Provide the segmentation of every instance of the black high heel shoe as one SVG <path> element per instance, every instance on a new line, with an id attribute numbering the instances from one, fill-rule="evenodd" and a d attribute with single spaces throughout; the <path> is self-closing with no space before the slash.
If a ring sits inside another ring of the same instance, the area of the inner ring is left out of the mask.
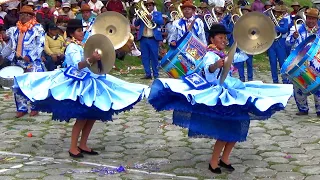
<path id="1" fill-rule="evenodd" d="M 84 157 L 82 153 L 74 154 L 69 151 L 68 150 L 70 157 L 77 158 L 83 158 Z"/>
<path id="2" fill-rule="evenodd" d="M 228 165 L 221 160 L 219 162 L 219 166 L 223 167 L 224 168 L 225 168 L 230 171 L 234 171 L 235 170 L 234 166 L 233 168 L 231 164 Z"/>
<path id="3" fill-rule="evenodd" d="M 214 169 L 212 167 L 210 163 L 209 164 L 209 168 L 208 169 L 213 173 L 217 174 L 221 174 L 222 172 L 220 168 L 218 167 Z"/>
<path id="4" fill-rule="evenodd" d="M 91 151 L 87 151 L 82 149 L 79 147 L 78 148 L 82 154 L 83 153 L 90 155 L 99 155 L 99 153 L 91 149 Z"/>

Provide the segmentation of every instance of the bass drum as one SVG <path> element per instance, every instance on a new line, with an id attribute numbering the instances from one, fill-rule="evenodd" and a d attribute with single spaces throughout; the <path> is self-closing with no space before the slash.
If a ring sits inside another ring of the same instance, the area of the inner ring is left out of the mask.
<path id="1" fill-rule="evenodd" d="M 0 84 L 2 87 L 10 89 L 13 86 L 14 82 L 14 77 L 17 76 L 22 75 L 24 73 L 24 69 L 18 66 L 7 66 L 0 70 Z"/>
<path id="2" fill-rule="evenodd" d="M 199 72 L 203 67 L 203 63 L 202 59 L 205 55 L 207 51 L 207 46 L 200 41 L 193 33 L 190 32 L 186 34 L 177 42 L 177 47 L 173 49 L 170 49 L 166 55 L 162 58 L 161 62 L 161 66 L 166 73 L 167 73 L 169 77 L 174 78 L 181 78 L 187 75 L 191 74 L 195 72 Z"/>

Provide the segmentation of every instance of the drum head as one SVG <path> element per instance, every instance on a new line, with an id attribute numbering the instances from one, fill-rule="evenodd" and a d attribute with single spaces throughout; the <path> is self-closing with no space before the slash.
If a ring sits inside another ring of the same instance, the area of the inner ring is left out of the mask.
<path id="1" fill-rule="evenodd" d="M 308 51 L 310 51 L 314 50 L 314 47 L 317 46 L 318 42 L 314 42 L 317 40 L 318 41 L 317 37 L 315 35 L 311 35 L 313 36 L 310 36 L 303 42 L 298 45 L 294 51 L 292 51 L 281 68 L 281 74 L 287 73 L 291 71 L 292 69 L 298 65 L 300 66 L 302 64 L 307 60 L 309 56 L 306 54 L 312 54 Z"/>
<path id="2" fill-rule="evenodd" d="M 23 68 L 22 68 L 18 66 L 9 66 L 7 67 L 6 67 L 0 70 L 0 77 L 5 78 L 13 78 L 13 77 L 18 75 L 22 75 L 24 72 Z"/>

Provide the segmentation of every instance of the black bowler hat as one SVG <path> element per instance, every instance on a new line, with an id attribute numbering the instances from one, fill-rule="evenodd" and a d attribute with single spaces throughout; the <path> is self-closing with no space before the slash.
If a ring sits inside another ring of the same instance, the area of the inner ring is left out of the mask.
<path id="1" fill-rule="evenodd" d="M 76 29 L 85 27 L 87 26 L 83 26 L 82 21 L 83 20 L 75 19 L 70 19 L 68 22 L 67 26 L 66 31 L 68 37 L 71 37 L 71 34 L 75 32 L 76 30 Z"/>
<path id="2" fill-rule="evenodd" d="M 67 29 L 71 28 L 74 29 L 86 27 L 87 26 L 83 26 L 82 21 L 83 20 L 75 19 L 71 19 L 68 21 L 67 28 Z"/>
<path id="3" fill-rule="evenodd" d="M 225 26 L 221 24 L 213 24 L 210 29 L 209 33 L 210 37 L 214 36 L 218 34 L 230 34 L 231 32 L 227 30 Z"/>

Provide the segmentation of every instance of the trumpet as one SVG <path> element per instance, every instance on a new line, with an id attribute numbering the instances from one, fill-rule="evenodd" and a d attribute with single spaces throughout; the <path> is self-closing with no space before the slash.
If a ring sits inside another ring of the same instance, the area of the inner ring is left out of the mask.
<path id="1" fill-rule="evenodd" d="M 149 16 L 150 14 L 147 8 L 145 7 L 144 2 L 143 0 L 139 1 L 136 5 L 135 10 L 134 8 L 135 12 L 135 14 L 140 18 L 149 29 L 153 29 L 156 28 L 157 25 L 152 21 L 147 18 L 148 14 Z"/>
<path id="2" fill-rule="evenodd" d="M 219 23 L 219 21 L 215 13 L 214 8 L 212 8 L 212 14 L 205 14 L 204 16 L 204 20 L 209 30 L 210 30 L 211 26 L 215 23 Z"/>
<path id="3" fill-rule="evenodd" d="M 172 20 L 177 20 L 183 18 L 183 14 L 181 8 L 181 4 L 177 4 L 179 5 L 175 5 L 176 9 L 176 11 L 174 11 L 170 12 L 170 16 Z"/>
<path id="4" fill-rule="evenodd" d="M 283 17 L 281 16 L 277 18 L 275 16 L 273 13 L 273 7 L 272 7 L 268 9 L 263 12 L 265 14 L 272 20 L 275 25 L 275 26 L 279 27 L 280 26 L 278 20 L 279 19 L 280 19 Z M 278 33 L 275 39 L 279 39 L 282 35 L 281 33 Z"/>

